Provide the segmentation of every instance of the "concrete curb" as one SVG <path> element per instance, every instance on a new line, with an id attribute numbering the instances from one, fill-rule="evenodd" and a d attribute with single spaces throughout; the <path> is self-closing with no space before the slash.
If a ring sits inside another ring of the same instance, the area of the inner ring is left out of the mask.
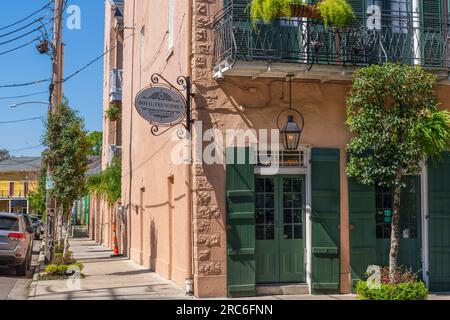
<path id="1" fill-rule="evenodd" d="M 31 299 L 35 297 L 39 279 L 39 275 L 44 271 L 45 267 L 45 238 L 41 241 L 41 243 L 40 250 L 38 259 L 37 264 L 34 269 L 33 279 L 30 285 L 29 284 L 29 289 L 28 298 Z"/>

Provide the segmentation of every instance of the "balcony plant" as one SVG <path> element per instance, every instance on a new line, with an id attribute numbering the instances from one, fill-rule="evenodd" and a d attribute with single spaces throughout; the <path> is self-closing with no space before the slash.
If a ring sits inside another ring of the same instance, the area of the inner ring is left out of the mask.
<path id="1" fill-rule="evenodd" d="M 114 103 L 111 103 L 109 108 L 105 113 L 106 118 L 110 120 L 111 121 L 116 121 L 120 119 L 121 117 L 121 103 L 116 102 L 112 102 Z"/>
<path id="2" fill-rule="evenodd" d="M 352 7 L 346 0 L 323 0 L 316 4 L 308 4 L 306 0 L 253 0 L 251 4 L 251 17 L 253 22 L 260 21 L 267 23 L 271 23 L 274 19 L 282 17 L 301 17 L 313 19 L 323 19 L 325 26 L 330 24 L 336 27 L 344 27 L 351 23 L 355 17 Z"/>
<path id="3" fill-rule="evenodd" d="M 323 20 L 325 28 L 326 26 L 331 25 L 337 28 L 345 28 L 355 20 L 355 15 L 352 6 L 345 0 L 323 0 L 317 4 L 317 8 Z"/>

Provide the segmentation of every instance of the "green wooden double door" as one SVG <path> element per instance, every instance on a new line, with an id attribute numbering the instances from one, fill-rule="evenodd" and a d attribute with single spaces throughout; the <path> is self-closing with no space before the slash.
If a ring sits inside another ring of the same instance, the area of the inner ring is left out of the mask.
<path id="1" fill-rule="evenodd" d="M 305 185 L 303 176 L 283 176 L 255 176 L 255 234 L 256 238 L 255 249 L 256 271 L 256 283 L 273 283 L 306 282 L 305 261 L 304 255 L 305 249 Z"/>

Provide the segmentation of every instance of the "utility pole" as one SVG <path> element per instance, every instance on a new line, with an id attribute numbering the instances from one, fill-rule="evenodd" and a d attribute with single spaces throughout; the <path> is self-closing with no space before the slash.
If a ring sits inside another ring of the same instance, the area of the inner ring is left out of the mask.
<path id="1" fill-rule="evenodd" d="M 62 102 L 63 67 L 64 56 L 62 40 L 62 13 L 64 0 L 54 0 L 54 27 L 53 25 L 54 35 L 52 45 L 52 81 L 50 85 L 50 103 L 49 114 L 56 112 Z M 50 262 L 53 258 L 54 252 L 54 245 L 56 233 L 56 220 L 57 216 L 55 199 L 50 197 L 47 189 L 46 198 L 46 235 L 45 254 L 46 262 Z M 52 165 L 49 163 L 47 170 L 47 180 L 51 179 Z"/>

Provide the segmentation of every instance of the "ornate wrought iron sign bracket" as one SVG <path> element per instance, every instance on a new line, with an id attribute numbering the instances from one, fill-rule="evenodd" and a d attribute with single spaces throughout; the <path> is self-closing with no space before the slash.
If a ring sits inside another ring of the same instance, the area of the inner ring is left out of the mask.
<path id="1" fill-rule="evenodd" d="M 155 136 L 160 136 L 174 127 L 180 124 L 185 128 L 177 130 L 177 136 L 181 139 L 189 137 L 191 130 L 191 99 L 193 96 L 192 91 L 191 78 L 188 76 L 179 76 L 175 84 L 172 83 L 159 73 L 154 73 L 151 77 L 151 81 L 152 85 L 140 91 L 136 98 L 135 106 L 139 114 L 151 124 L 151 133 Z M 163 130 L 161 132 L 161 127 L 168 127 Z M 184 91 L 185 95 L 181 92 Z"/>

